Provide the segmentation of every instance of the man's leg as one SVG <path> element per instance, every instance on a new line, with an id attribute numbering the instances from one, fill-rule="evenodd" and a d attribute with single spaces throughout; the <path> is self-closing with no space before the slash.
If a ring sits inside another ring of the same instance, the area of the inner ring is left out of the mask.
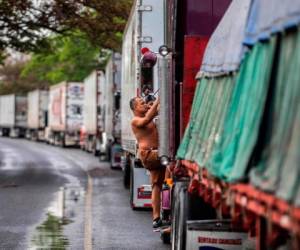
<path id="1" fill-rule="evenodd" d="M 161 194 L 162 186 L 164 181 L 165 173 L 165 168 L 160 168 L 162 169 L 158 169 L 150 171 L 152 187 L 152 194 L 151 198 L 152 200 L 153 216 L 153 220 L 154 220 L 160 217 L 160 212 L 161 198 Z"/>
<path id="2" fill-rule="evenodd" d="M 161 189 L 161 185 L 157 183 L 154 183 L 152 187 L 152 200 L 153 216 L 153 220 L 159 218 L 160 216 L 160 206 L 161 198 L 160 200 Z"/>

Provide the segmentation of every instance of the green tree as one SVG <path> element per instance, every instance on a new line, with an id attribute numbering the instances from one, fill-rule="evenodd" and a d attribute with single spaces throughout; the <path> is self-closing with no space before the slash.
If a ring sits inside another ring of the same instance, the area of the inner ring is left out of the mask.
<path id="1" fill-rule="evenodd" d="M 53 0 L 49 1 L 39 0 L 0 0 L 0 54 L 8 47 L 24 52 L 35 51 L 49 46 L 47 37 L 49 32 L 63 34 L 76 30 L 82 31 L 94 46 L 116 50 L 120 49 L 121 35 L 124 29 L 130 10 L 132 4 L 132 0 L 113 0 L 109 1 L 105 0 Z"/>
<path id="2" fill-rule="evenodd" d="M 47 82 L 38 80 L 35 75 L 29 75 L 25 77 L 23 76 L 22 78 L 21 74 L 25 67 L 27 63 L 28 62 L 16 62 L 18 63 L 4 65 L 0 69 L 0 73 L 1 77 L 0 82 L 0 95 L 15 93 L 19 94 L 23 94 L 31 90 L 38 88 L 47 88 L 48 84 Z"/>
<path id="3" fill-rule="evenodd" d="M 43 52 L 33 54 L 32 58 L 21 73 L 23 77 L 31 77 L 35 76 L 38 80 L 48 82 L 52 84 L 64 81 L 81 81 L 93 70 L 102 66 L 99 60 L 99 55 L 106 56 L 106 50 L 101 50 L 90 43 L 85 34 L 79 32 L 75 32 L 67 36 L 63 36 L 61 35 L 53 37 L 49 39 L 50 49 L 42 51 Z"/>

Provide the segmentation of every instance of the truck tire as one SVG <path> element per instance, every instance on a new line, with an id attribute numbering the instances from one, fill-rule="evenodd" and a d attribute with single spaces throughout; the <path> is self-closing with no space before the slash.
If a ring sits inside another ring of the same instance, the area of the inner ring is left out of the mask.
<path id="1" fill-rule="evenodd" d="M 171 234 L 162 232 L 160 236 L 161 239 L 164 244 L 170 244 L 170 235 Z"/>
<path id="2" fill-rule="evenodd" d="M 97 142 L 93 143 L 92 148 L 92 154 L 96 157 L 100 156 L 100 152 L 97 148 L 97 143 L 95 143 Z"/>
<path id="3" fill-rule="evenodd" d="M 59 135 L 56 133 L 54 133 L 54 141 L 53 145 L 56 146 L 60 145 L 59 144 Z"/>
<path id="4" fill-rule="evenodd" d="M 67 147 L 66 146 L 66 143 L 65 134 L 61 134 L 60 136 L 61 144 L 60 146 L 63 148 Z"/>
<path id="5" fill-rule="evenodd" d="M 49 144 L 51 145 L 55 145 L 55 135 L 51 133 L 51 135 L 49 137 Z"/>
<path id="6" fill-rule="evenodd" d="M 131 179 L 130 181 L 131 177 L 131 170 L 130 165 L 126 159 L 126 163 L 124 168 L 123 179 L 123 184 L 126 189 L 129 189 L 130 187 Z"/>
<path id="7" fill-rule="evenodd" d="M 8 136 L 11 138 L 15 137 L 14 132 L 13 134 L 14 130 L 15 129 L 9 129 Z"/>
<path id="8" fill-rule="evenodd" d="M 110 163 L 111 159 L 111 145 L 108 145 L 106 151 L 106 156 L 105 154 L 106 160 L 107 161 L 109 161 Z"/>
<path id="9" fill-rule="evenodd" d="M 188 203 L 187 190 L 188 182 L 183 181 L 185 182 L 176 182 L 173 195 L 172 204 L 172 221 L 171 232 L 172 246 L 172 250 L 184 250 L 185 248 L 186 234 L 186 225 L 187 215 Z"/>
<path id="10" fill-rule="evenodd" d="M 28 134 L 28 139 L 32 141 L 33 140 L 33 136 L 31 131 L 29 131 Z"/>
<path id="11" fill-rule="evenodd" d="M 172 223 L 171 230 L 172 250 L 184 250 L 186 246 L 186 220 L 203 220 L 214 219 L 217 217 L 215 209 L 210 206 L 204 202 L 202 198 L 188 193 L 187 191 L 189 182 L 187 181 L 180 181 L 176 183 L 172 193 Z M 201 211 L 201 213 L 198 212 Z"/>
<path id="12" fill-rule="evenodd" d="M 99 157 L 100 157 L 100 153 L 101 153 L 99 148 L 100 146 L 100 142 L 98 137 L 96 136 L 94 140 L 94 156 Z"/>
<path id="13" fill-rule="evenodd" d="M 136 209 L 133 202 L 134 200 L 134 179 L 132 162 L 130 159 L 130 205 L 132 209 L 132 210 L 136 210 Z"/>
<path id="14" fill-rule="evenodd" d="M 92 153 L 94 153 L 92 154 L 96 157 L 98 157 L 100 154 L 99 150 L 98 150 L 94 148 Z"/>
<path id="15" fill-rule="evenodd" d="M 100 162 L 110 162 L 111 158 L 110 160 L 110 147 L 107 146 L 104 152 L 102 154 L 100 151 L 99 158 Z"/>
<path id="16" fill-rule="evenodd" d="M 110 150 L 110 154 L 109 152 L 110 158 L 109 156 L 110 160 L 109 158 L 110 165 L 111 170 L 112 169 L 116 169 L 116 168 L 113 163 L 114 157 L 113 147 L 111 144 Z"/>

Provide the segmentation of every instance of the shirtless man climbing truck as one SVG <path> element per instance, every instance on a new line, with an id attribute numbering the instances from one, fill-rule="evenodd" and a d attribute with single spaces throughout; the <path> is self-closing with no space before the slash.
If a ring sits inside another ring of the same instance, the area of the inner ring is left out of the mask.
<path id="1" fill-rule="evenodd" d="M 155 229 L 159 228 L 162 224 L 160 217 L 160 194 L 165 176 L 165 167 L 160 164 L 160 160 L 158 156 L 158 132 L 155 124 L 153 120 L 156 115 L 157 117 L 159 104 L 158 98 L 151 106 L 145 102 L 142 98 L 136 97 L 131 99 L 130 103 L 130 107 L 133 112 L 134 116 L 132 120 L 131 125 L 133 132 L 136 137 L 138 145 L 138 156 L 142 162 L 143 166 L 150 172 L 150 175 L 152 187 L 152 193 L 151 200 L 152 198 L 153 218 L 153 228 Z"/>

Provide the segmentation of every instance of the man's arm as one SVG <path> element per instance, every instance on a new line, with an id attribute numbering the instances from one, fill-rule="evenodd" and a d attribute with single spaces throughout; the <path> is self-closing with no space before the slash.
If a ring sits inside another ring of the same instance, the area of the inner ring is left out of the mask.
<path id="1" fill-rule="evenodd" d="M 158 98 L 153 104 L 151 107 L 147 112 L 145 116 L 146 117 L 135 117 L 132 122 L 132 126 L 133 125 L 137 127 L 143 127 L 150 123 L 158 113 L 158 108 L 159 102 Z"/>

